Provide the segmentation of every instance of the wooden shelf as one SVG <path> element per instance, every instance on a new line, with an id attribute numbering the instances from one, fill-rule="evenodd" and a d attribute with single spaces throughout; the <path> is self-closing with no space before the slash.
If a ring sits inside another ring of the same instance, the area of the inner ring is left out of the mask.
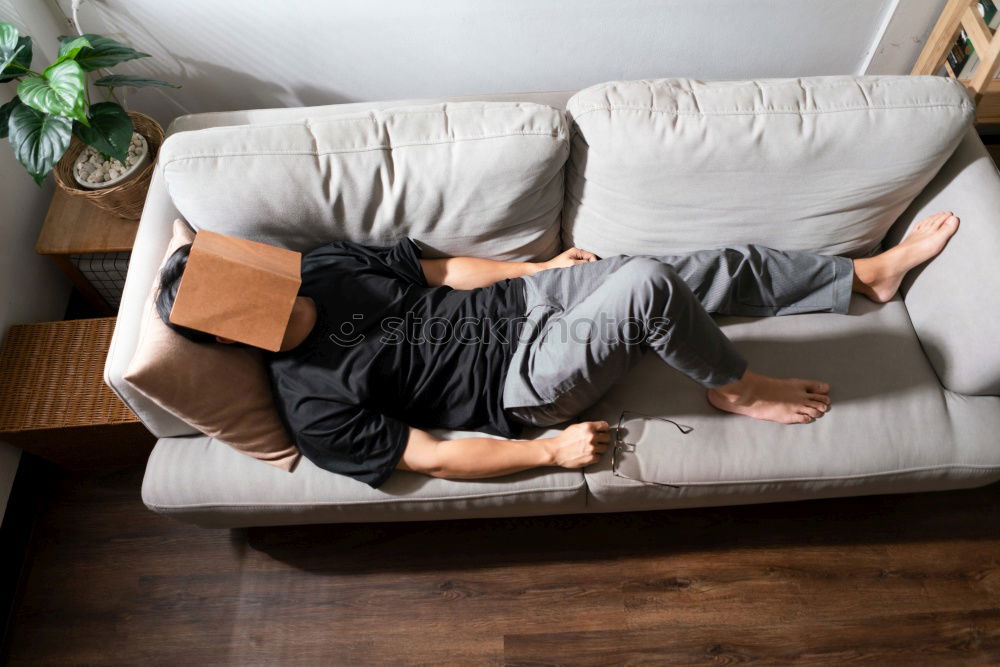
<path id="1" fill-rule="evenodd" d="M 959 32 L 963 29 L 972 44 L 979 62 L 969 79 L 958 79 L 965 87 L 976 107 L 976 123 L 1000 123 L 1000 83 L 995 77 L 1000 67 L 1000 38 L 984 21 L 977 8 L 979 0 L 948 0 L 926 42 L 911 72 L 912 75 L 936 75 L 943 66 L 951 77 L 955 79 L 955 74 L 947 62 L 947 56 Z"/>
<path id="2" fill-rule="evenodd" d="M 979 101 L 976 107 L 976 117 L 975 122 L 981 124 L 995 124 L 1000 123 L 1000 80 L 994 79 L 987 84 Z M 959 79 L 960 83 L 964 83 L 971 96 L 974 100 L 974 91 L 969 80 Z"/>

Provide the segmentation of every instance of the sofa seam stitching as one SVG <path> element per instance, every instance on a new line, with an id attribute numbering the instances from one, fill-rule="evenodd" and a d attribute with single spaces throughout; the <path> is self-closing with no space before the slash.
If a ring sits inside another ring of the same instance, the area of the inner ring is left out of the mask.
<path id="1" fill-rule="evenodd" d="M 483 106 L 475 110 L 457 109 L 452 111 L 441 108 L 423 111 L 406 111 L 408 104 L 395 107 L 377 108 L 340 113 L 332 113 L 327 116 L 323 114 L 303 117 L 323 122 L 341 122 L 371 119 L 372 112 L 392 113 L 394 115 L 422 115 L 448 113 L 475 113 L 475 111 L 508 111 L 523 104 L 530 104 L 552 109 L 557 112 L 562 111 L 547 104 L 529 101 L 497 102 L 486 100 L 468 100 L 456 102 L 443 102 L 443 104 L 476 104 L 489 103 L 491 106 Z M 181 130 L 181 132 L 230 128 L 249 125 L 256 126 L 276 127 L 283 126 L 296 126 L 301 123 L 295 121 L 276 121 L 269 123 L 265 122 L 257 123 L 253 122 L 234 125 L 225 125 L 211 126 L 194 130 Z M 245 113 L 251 113 L 257 111 L 285 111 L 288 107 L 279 108 L 240 110 Z M 197 116 L 213 114 L 231 114 L 235 111 L 215 111 L 185 115 Z M 322 107 L 339 106 L 335 105 L 319 105 Z"/>
<path id="2" fill-rule="evenodd" d="M 270 155 L 305 155 L 318 156 L 336 154 L 345 154 L 386 150 L 412 146 L 435 145 L 517 136 L 540 136 L 553 138 L 560 142 L 566 142 L 568 138 L 563 134 L 555 134 L 548 132 L 511 132 L 511 133 L 492 135 L 477 135 L 440 141 L 422 142 L 414 142 L 402 144 L 367 146 L 356 149 L 348 149 L 319 152 L 311 151 L 263 151 L 232 153 L 195 154 L 169 158 L 161 163 L 164 168 L 172 163 L 184 160 L 224 157 L 250 157 Z"/>
<path id="3" fill-rule="evenodd" d="M 337 506 L 347 506 L 385 504 L 403 504 L 415 502 L 437 502 L 453 500 L 473 500 L 481 498 L 504 496 L 520 496 L 532 494 L 574 491 L 587 488 L 586 482 L 582 478 L 580 484 L 570 487 L 556 487 L 518 492 L 503 491 L 484 494 L 453 496 L 443 496 L 428 498 L 405 498 L 381 500 L 311 503 L 307 505 L 324 507 Z M 153 504 L 145 503 L 147 507 L 176 508 L 195 508 L 199 509 L 208 508 L 236 507 L 247 508 L 274 507 L 301 507 L 303 503 L 296 502 L 292 503 L 276 503 L 262 504 L 241 503 L 172 505 L 164 504 Z"/>
<path id="4" fill-rule="evenodd" d="M 814 76 L 770 77 L 749 80 L 731 79 L 719 81 L 707 81 L 711 84 L 728 83 L 742 84 L 748 81 L 773 87 L 789 86 L 792 81 L 801 89 L 812 88 L 837 88 L 843 86 L 845 80 L 857 79 L 854 75 L 829 75 L 840 80 L 826 82 L 819 80 Z M 689 87 L 672 83 L 678 81 L 696 81 L 706 84 L 705 80 L 682 77 L 669 77 L 667 78 L 647 78 L 628 81 L 624 83 L 639 83 L 652 84 L 682 91 L 693 95 L 694 91 Z M 872 79 L 867 83 L 871 87 L 895 87 L 898 85 L 893 81 L 880 80 L 884 76 L 895 78 L 900 75 L 870 75 Z M 600 83 L 578 91 L 578 94 L 587 91 L 602 91 L 624 82 L 617 80 Z M 929 75 L 928 78 L 940 79 L 947 82 L 948 78 Z M 807 86 L 802 83 L 803 78 L 810 80 Z M 823 79 L 827 75 L 820 75 Z"/>
<path id="5" fill-rule="evenodd" d="M 726 480 L 683 482 L 671 480 L 658 483 L 669 484 L 675 486 L 723 486 L 733 484 L 758 484 L 836 480 L 846 480 L 861 479 L 899 474 L 905 474 L 946 469 L 966 469 L 990 471 L 1000 471 L 1000 465 L 960 464 L 941 464 L 934 466 L 927 466 L 852 475 L 843 475 L 754 479 Z M 602 485 L 603 488 L 615 488 L 610 485 Z M 646 483 L 635 486 L 648 486 Z"/>
<path id="6" fill-rule="evenodd" d="M 574 123 L 583 116 L 596 111 L 642 111 L 680 116 L 734 116 L 757 115 L 808 115 L 854 111 L 877 110 L 908 109 L 949 108 L 965 110 L 974 110 L 970 104 L 925 104 L 888 106 L 884 105 L 810 110 L 803 109 L 797 110 L 764 110 L 742 111 L 682 111 L 661 109 L 639 106 L 611 105 L 603 105 L 592 107 L 585 107 L 583 111 L 573 114 Z"/>

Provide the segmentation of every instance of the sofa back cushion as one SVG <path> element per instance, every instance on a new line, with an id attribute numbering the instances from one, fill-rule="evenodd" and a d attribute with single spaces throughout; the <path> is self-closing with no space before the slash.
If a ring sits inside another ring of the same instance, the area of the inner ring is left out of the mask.
<path id="1" fill-rule="evenodd" d="M 566 200 L 563 215 L 563 242 L 603 255 L 624 254 L 664 254 L 737 243 L 758 243 L 785 250 L 806 250 L 857 257 L 875 253 L 887 230 L 951 155 L 973 120 L 974 108 L 960 83 L 944 76 L 825 76 L 737 81 L 670 79 L 609 82 L 581 90 L 566 103 L 571 125 L 571 155 L 566 167 Z"/>
<path id="2" fill-rule="evenodd" d="M 563 198 L 563 167 L 569 151 L 567 122 L 563 111 L 539 103 L 483 102 L 448 102 L 309 117 L 294 121 L 208 128 L 172 134 L 162 145 L 159 159 L 171 198 L 183 217 L 194 227 L 248 238 L 305 252 L 336 239 L 386 245 L 405 235 L 419 241 L 427 257 L 470 255 L 520 261 L 547 259 L 559 250 L 560 214 Z"/>

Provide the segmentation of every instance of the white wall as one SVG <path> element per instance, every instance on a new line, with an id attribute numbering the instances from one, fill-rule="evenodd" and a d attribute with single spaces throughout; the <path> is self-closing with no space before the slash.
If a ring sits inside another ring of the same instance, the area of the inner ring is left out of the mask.
<path id="1" fill-rule="evenodd" d="M 881 36 L 870 53 L 871 60 L 862 71 L 868 74 L 904 74 L 909 73 L 947 0 L 895 0 L 897 5 L 892 12 L 887 13 Z"/>
<path id="2" fill-rule="evenodd" d="M 129 103 L 165 124 L 177 114 L 202 111 L 328 104 L 339 102 L 484 93 L 577 89 L 608 80 L 681 76 L 710 79 L 863 73 L 908 73 L 944 0 L 288 0 L 281 2 L 234 0 L 84 0 L 78 12 L 83 31 L 107 34 L 154 56 L 118 66 L 116 72 L 147 75 L 183 84 L 182 90 L 144 90 L 129 94 Z M 71 0 L 2 0 L 18 6 L 55 6 L 55 14 L 71 15 Z"/>
<path id="3" fill-rule="evenodd" d="M 71 284 L 56 268 L 51 259 L 34 254 L 34 247 L 55 185 L 50 177 L 40 189 L 14 157 L 8 142 L 4 140 L 0 144 L 0 201 L 2 205 L 0 220 L 0 337 L 11 324 L 62 319 Z M 0 519 L 5 512 L 9 493 L 20 457 L 20 451 L 0 441 Z M 0 7 L 0 21 L 19 24 L 20 16 L 9 7 Z M 0 103 L 5 103 L 15 95 L 16 87 L 11 83 L 0 84 Z"/>
<path id="4" fill-rule="evenodd" d="M 35 254 L 34 247 L 52 195 L 54 184 L 49 178 L 40 189 L 14 157 L 8 143 L 4 140 L 0 145 L 0 199 L 2 203 L 2 222 L 0 226 L 0 337 L 12 324 L 62 319 L 70 289 L 70 283 L 48 258 Z M 5 510 L 10 489 L 20 456 L 20 451 L 0 441 L 0 518 Z M 14 94 L 15 90 L 13 84 L 0 84 L 0 102 L 7 102 Z"/>

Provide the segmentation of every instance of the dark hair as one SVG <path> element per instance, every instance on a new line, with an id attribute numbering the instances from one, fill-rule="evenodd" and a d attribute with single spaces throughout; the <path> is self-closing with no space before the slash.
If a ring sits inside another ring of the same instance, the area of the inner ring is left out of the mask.
<path id="1" fill-rule="evenodd" d="M 189 255 L 192 244 L 188 243 L 175 250 L 164 264 L 160 272 L 158 292 L 155 301 L 155 307 L 160 318 L 168 327 L 190 340 L 200 343 L 213 343 L 217 342 L 214 335 L 170 322 L 169 318 Z"/>

